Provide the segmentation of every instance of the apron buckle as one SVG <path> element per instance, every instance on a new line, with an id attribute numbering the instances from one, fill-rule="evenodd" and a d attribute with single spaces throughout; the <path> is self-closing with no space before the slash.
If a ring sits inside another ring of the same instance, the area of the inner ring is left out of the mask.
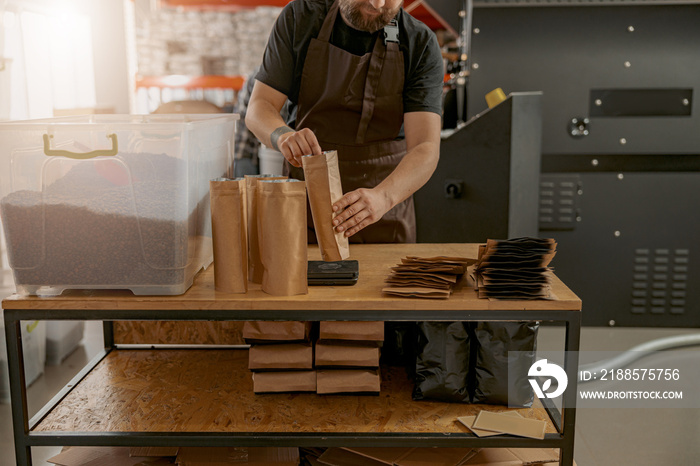
<path id="1" fill-rule="evenodd" d="M 389 42 L 399 43 L 399 30 L 398 23 L 396 19 L 392 19 L 390 23 L 383 28 L 384 34 L 384 40 L 385 46 Z"/>

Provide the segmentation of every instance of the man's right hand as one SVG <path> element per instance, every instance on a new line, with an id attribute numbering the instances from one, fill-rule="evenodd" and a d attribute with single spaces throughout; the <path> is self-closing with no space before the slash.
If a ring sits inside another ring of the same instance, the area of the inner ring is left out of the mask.
<path id="1" fill-rule="evenodd" d="M 305 155 L 320 155 L 322 150 L 314 133 L 309 128 L 305 128 L 298 131 L 285 133 L 280 136 L 277 143 L 280 151 L 288 162 L 293 166 L 298 168 L 302 166 L 301 157 Z"/>

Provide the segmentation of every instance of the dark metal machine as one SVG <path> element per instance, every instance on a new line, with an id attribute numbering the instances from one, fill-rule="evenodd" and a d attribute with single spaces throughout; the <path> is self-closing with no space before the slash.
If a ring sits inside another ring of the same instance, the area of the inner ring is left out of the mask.
<path id="1" fill-rule="evenodd" d="M 556 238 L 560 250 L 552 264 L 557 274 L 583 299 L 583 323 L 589 325 L 676 327 L 700 327 L 700 170 L 700 105 L 697 98 L 700 80 L 700 1 L 598 0 L 475 0 L 472 18 L 466 117 L 472 118 L 486 109 L 485 94 L 500 86 L 505 92 L 542 91 L 541 161 L 539 187 L 539 236 Z M 461 147 L 443 139 L 441 166 L 426 192 L 433 212 L 452 210 L 453 200 L 445 198 L 443 178 L 449 173 L 470 172 L 474 155 L 483 149 L 465 136 Z M 466 219 L 462 225 L 450 214 L 440 220 L 441 235 L 425 236 L 425 226 L 419 223 L 419 237 L 434 241 L 471 240 L 483 233 L 478 226 L 493 220 L 493 212 L 477 212 L 478 199 L 464 203 Z M 480 171 L 496 185 L 502 180 L 498 172 Z M 492 229 L 488 235 L 500 234 L 504 230 Z M 464 192 L 473 188 L 465 182 Z"/>

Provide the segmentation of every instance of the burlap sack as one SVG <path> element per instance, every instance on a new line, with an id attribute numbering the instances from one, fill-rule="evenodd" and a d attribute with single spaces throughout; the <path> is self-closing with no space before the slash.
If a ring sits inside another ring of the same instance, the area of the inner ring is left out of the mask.
<path id="1" fill-rule="evenodd" d="M 306 197 L 305 182 L 297 180 L 283 180 L 259 181 L 257 188 L 257 212 L 259 244 L 263 268 L 262 289 L 266 293 L 279 296 L 288 296 L 308 293 L 307 274 L 307 237 L 306 214 Z"/>
<path id="2" fill-rule="evenodd" d="M 259 180 L 274 180 L 285 179 L 288 177 L 268 174 L 262 174 L 258 175 L 245 175 L 247 210 L 248 246 L 248 277 L 251 282 L 258 283 L 262 282 L 263 269 L 260 258 L 259 239 L 257 217 L 257 185 Z"/>
<path id="3" fill-rule="evenodd" d="M 235 293 L 247 293 L 248 269 L 247 256 L 248 254 L 245 181 L 241 179 L 217 178 L 210 181 L 210 200 L 214 264 L 215 289 L 222 292 Z"/>
<path id="4" fill-rule="evenodd" d="M 332 204 L 342 198 L 343 194 L 338 165 L 337 151 L 326 151 L 319 155 L 310 155 L 302 157 L 302 162 L 311 211 L 315 230 L 323 261 L 337 261 L 346 259 L 350 256 L 348 239 L 343 232 L 335 232 L 332 222 L 336 214 L 332 209 Z"/>

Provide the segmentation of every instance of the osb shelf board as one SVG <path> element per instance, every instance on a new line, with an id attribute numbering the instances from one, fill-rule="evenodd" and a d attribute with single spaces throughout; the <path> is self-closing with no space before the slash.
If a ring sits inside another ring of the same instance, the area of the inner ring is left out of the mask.
<path id="1" fill-rule="evenodd" d="M 375 433 L 468 432 L 456 419 L 461 416 L 477 414 L 480 410 L 505 411 L 506 407 L 491 405 L 474 405 L 411 400 L 412 385 L 403 369 L 387 368 L 382 371 L 381 393 L 377 396 L 359 396 L 300 394 L 253 394 L 251 373 L 247 369 L 248 352 L 244 350 L 117 350 L 109 354 L 34 430 L 40 432 L 64 431 L 99 432 L 240 432 L 297 433 L 356 432 Z M 540 406 L 517 410 L 525 417 L 547 420 L 547 433 L 556 432 L 544 409 Z"/>
<path id="2" fill-rule="evenodd" d="M 459 311 L 496 310 L 565 310 L 580 311 L 582 301 L 557 278 L 553 276 L 552 291 L 557 300 L 502 300 L 478 299 L 474 290 L 463 280 L 448 300 L 414 299 L 388 296 L 384 296 L 381 291 L 390 269 L 407 255 L 424 256 L 448 255 L 477 258 L 478 244 L 372 244 L 350 245 L 351 258 L 359 261 L 360 275 L 358 283 L 353 286 L 325 286 L 309 287 L 308 294 L 295 296 L 271 296 L 262 291 L 260 285 L 251 284 L 246 294 L 229 294 L 215 291 L 213 266 L 202 272 L 195 278 L 194 284 L 185 294 L 178 296 L 134 296 L 128 291 L 66 291 L 62 295 L 51 298 L 28 297 L 15 295 L 3 300 L 4 309 L 122 309 L 139 310 L 158 309 L 199 310 L 203 309 L 222 310 L 326 310 L 330 309 L 342 311 L 363 310 L 384 310 L 391 311 L 414 310 L 455 310 Z M 309 259 L 321 259 L 317 246 L 309 246 Z M 389 312 L 386 320 L 393 320 Z"/>
<path id="3" fill-rule="evenodd" d="M 219 345 L 232 345 L 245 344 L 242 335 L 243 321 L 226 321 L 222 322 L 210 321 L 114 321 L 114 341 L 118 344 L 196 344 Z"/>

